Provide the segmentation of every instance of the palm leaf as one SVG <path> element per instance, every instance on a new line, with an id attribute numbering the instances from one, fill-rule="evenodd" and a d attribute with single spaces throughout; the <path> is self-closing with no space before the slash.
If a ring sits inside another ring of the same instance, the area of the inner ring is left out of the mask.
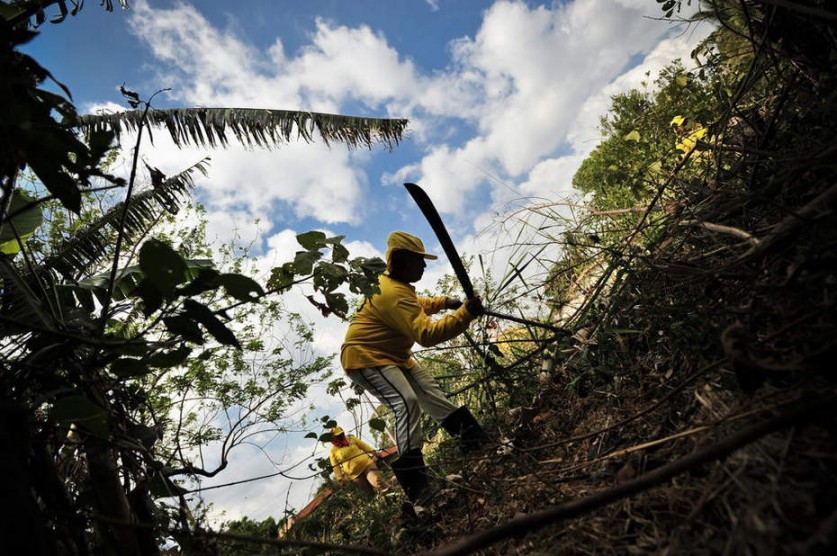
<path id="1" fill-rule="evenodd" d="M 43 261 L 43 267 L 54 269 L 66 279 L 74 281 L 94 269 L 96 264 L 110 254 L 113 239 L 111 233 L 118 228 L 121 223 L 125 202 L 121 202 L 108 210 L 96 221 L 76 231 L 59 245 L 53 253 Z M 129 242 L 141 238 L 156 221 L 163 209 L 176 215 L 182 199 L 188 197 L 189 191 L 194 186 L 193 175 L 195 171 L 207 175 L 208 159 L 204 159 L 184 171 L 157 184 L 151 189 L 137 193 L 129 201 L 125 221 L 124 238 Z"/>
<path id="2" fill-rule="evenodd" d="M 372 118 L 297 111 L 240 108 L 180 108 L 162 110 L 152 109 L 147 112 L 147 124 L 154 127 L 167 129 L 178 147 L 194 144 L 201 147 L 227 147 L 231 138 L 245 146 L 270 148 L 285 144 L 293 140 L 313 141 L 315 131 L 327 145 L 333 142 L 343 142 L 350 148 L 361 146 L 371 148 L 374 143 L 382 142 L 389 151 L 399 144 L 409 122 L 405 119 Z M 135 110 L 116 113 L 80 116 L 77 126 L 86 133 L 106 129 L 113 130 L 118 137 L 123 133 L 139 130 L 144 112 Z"/>
<path id="3" fill-rule="evenodd" d="M 10 333 L 16 333 L 27 330 L 33 327 L 40 329 L 55 329 L 55 324 L 52 312 L 43 302 L 40 296 L 35 293 L 30 286 L 31 280 L 20 272 L 8 257 L 0 256 L 0 278 L 3 290 L 0 312 L 6 322 L 0 326 L 0 336 L 5 336 Z M 15 324 L 21 325 L 20 330 Z"/>

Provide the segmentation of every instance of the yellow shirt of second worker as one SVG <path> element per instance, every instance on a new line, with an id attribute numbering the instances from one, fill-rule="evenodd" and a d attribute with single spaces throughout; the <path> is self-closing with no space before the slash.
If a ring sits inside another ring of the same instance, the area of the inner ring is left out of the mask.
<path id="1" fill-rule="evenodd" d="M 347 438 L 349 444 L 346 446 L 332 446 L 330 453 L 330 462 L 334 471 L 336 479 L 340 481 L 345 479 L 352 480 L 356 478 L 368 468 L 374 461 L 373 457 L 374 449 L 360 439 L 349 435 Z"/>

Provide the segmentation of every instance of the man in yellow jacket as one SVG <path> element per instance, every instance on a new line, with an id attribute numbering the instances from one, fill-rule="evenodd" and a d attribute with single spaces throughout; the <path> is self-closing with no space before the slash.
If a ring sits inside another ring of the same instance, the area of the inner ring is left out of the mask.
<path id="1" fill-rule="evenodd" d="M 389 485 L 381 475 L 375 462 L 376 451 L 370 446 L 355 436 L 347 436 L 341 427 L 335 427 L 331 430 L 332 440 L 332 447 L 330 451 L 330 462 L 337 481 L 351 480 L 360 488 L 365 491 L 387 492 Z"/>
<path id="2" fill-rule="evenodd" d="M 420 504 L 428 490 L 427 474 L 422 452 L 422 434 L 420 419 L 423 411 L 453 435 L 459 436 L 463 449 L 472 450 L 484 445 L 488 436 L 466 407 L 457 407 L 449 401 L 434 378 L 418 364 L 412 356 L 411 348 L 415 343 L 428 347 L 444 342 L 464 332 L 475 318 L 485 312 L 479 298 L 468 299 L 464 304 L 457 299 L 444 296 L 428 298 L 418 297 L 412 284 L 421 279 L 426 266 L 425 259 L 437 259 L 434 255 L 426 253 L 421 239 L 405 232 L 397 231 L 390 234 L 387 241 L 387 272 L 379 277 L 380 292 L 362 303 L 352 318 L 341 351 L 341 363 L 350 380 L 374 396 L 394 413 L 396 440 L 399 458 L 391 465 L 395 476 L 413 506 Z M 431 320 L 429 316 L 447 309 L 454 311 L 438 320 Z"/>

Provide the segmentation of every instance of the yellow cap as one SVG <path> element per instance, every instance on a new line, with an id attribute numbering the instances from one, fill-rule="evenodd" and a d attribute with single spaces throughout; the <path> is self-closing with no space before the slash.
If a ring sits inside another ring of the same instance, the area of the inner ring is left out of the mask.
<path id="1" fill-rule="evenodd" d="M 339 426 L 332 428 L 330 432 L 334 436 L 338 436 L 342 434 L 344 434 L 344 430 L 340 427 Z"/>
<path id="2" fill-rule="evenodd" d="M 685 122 L 685 118 L 683 116 L 679 115 L 673 118 L 670 123 L 670 126 L 681 126 Z"/>
<path id="3" fill-rule="evenodd" d="M 386 260 L 388 267 L 391 261 L 391 256 L 394 251 L 399 250 L 407 250 L 421 255 L 425 258 L 433 260 L 437 259 L 437 256 L 425 252 L 425 248 L 422 241 L 418 237 L 402 231 L 396 231 L 389 234 L 387 242 Z"/>

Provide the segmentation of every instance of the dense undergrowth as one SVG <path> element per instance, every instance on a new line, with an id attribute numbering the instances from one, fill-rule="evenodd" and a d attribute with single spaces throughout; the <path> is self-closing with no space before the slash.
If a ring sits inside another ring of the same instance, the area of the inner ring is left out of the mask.
<path id="1" fill-rule="evenodd" d="M 554 349 L 505 368 L 519 388 L 510 404 L 481 413 L 498 440 L 477 458 L 463 458 L 450 438 L 432 437 L 429 461 L 436 478 L 435 521 L 418 534 L 399 534 L 396 500 L 343 491 L 290 536 L 336 542 L 400 553 L 577 554 L 828 554 L 837 544 L 837 464 L 833 405 L 837 399 L 832 363 L 837 353 L 834 300 L 837 293 L 837 184 L 837 39 L 833 13 L 825 2 L 718 1 L 701 3 L 706 12 L 697 18 L 717 23 L 718 29 L 695 54 L 703 64 L 693 73 L 676 64 L 663 73 L 653 91 L 634 91 L 614 99 L 613 112 L 603 120 L 604 139 L 576 176 L 576 185 L 589 196 L 590 209 L 562 239 L 566 258 L 552 269 L 547 286 L 554 307 L 575 336 L 555 340 Z M 509 388 L 498 380 L 480 382 L 483 400 Z"/>

